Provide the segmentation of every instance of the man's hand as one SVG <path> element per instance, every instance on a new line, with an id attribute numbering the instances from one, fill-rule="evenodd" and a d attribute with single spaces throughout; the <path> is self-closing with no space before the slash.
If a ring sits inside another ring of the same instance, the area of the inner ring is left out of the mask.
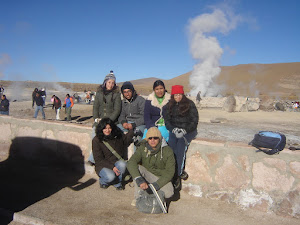
<path id="1" fill-rule="evenodd" d="M 118 176 L 120 175 L 120 171 L 115 167 L 114 166 L 113 170 L 117 177 Z"/>
<path id="2" fill-rule="evenodd" d="M 140 184 L 140 188 L 144 190 L 148 189 L 148 185 L 145 181 L 144 183 Z"/>

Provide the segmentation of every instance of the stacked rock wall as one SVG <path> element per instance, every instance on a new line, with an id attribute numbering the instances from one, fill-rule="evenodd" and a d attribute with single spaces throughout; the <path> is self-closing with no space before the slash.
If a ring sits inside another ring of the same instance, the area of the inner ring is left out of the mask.
<path id="1" fill-rule="evenodd" d="M 201 140 L 193 140 L 187 153 L 186 166 L 186 170 L 189 175 L 189 179 L 183 182 L 183 190 L 194 196 L 222 200 L 237 204 L 244 208 L 252 208 L 285 216 L 291 216 L 300 218 L 300 151 L 293 152 L 289 150 L 285 150 L 276 155 L 268 155 L 242 143 L 233 143 L 213 142 Z M 70 143 L 79 147 L 85 160 L 88 158 L 91 148 L 91 128 L 67 123 L 50 122 L 38 120 L 19 119 L 8 116 L 0 116 L 0 145 L 9 147 L 13 140 L 18 137 L 34 137 L 43 140 L 39 143 L 53 143 L 46 140 L 56 140 L 60 142 Z M 23 146 L 24 154 L 26 154 L 26 146 Z M 1 160 L 4 160 L 4 156 L 1 152 Z"/>

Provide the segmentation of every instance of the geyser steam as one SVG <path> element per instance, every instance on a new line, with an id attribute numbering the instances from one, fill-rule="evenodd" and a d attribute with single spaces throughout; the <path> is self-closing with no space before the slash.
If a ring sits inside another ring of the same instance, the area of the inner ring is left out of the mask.
<path id="1" fill-rule="evenodd" d="M 220 59 L 223 53 L 223 50 L 220 46 L 219 42 L 215 36 L 210 36 L 211 33 L 215 34 L 218 33 L 227 34 L 228 32 L 236 27 L 240 17 L 235 15 L 227 8 L 226 10 L 216 9 L 215 8 L 211 14 L 202 14 L 190 20 L 189 23 L 188 28 L 190 36 L 190 51 L 193 57 L 197 62 L 193 69 L 192 73 L 190 77 L 191 95 L 195 96 L 200 90 L 202 96 L 214 96 L 218 94 L 219 87 L 213 83 L 213 79 L 219 75 L 221 71 L 220 64 Z"/>

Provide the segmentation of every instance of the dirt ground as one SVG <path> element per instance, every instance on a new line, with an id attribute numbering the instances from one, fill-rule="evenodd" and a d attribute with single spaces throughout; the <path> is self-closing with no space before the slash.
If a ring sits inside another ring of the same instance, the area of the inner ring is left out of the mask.
<path id="1" fill-rule="evenodd" d="M 222 201 L 211 200 L 204 198 L 191 197 L 183 192 L 180 193 L 180 197 L 177 201 L 171 202 L 168 215 L 150 215 L 139 213 L 135 208 L 130 205 L 133 197 L 133 189 L 128 184 L 123 192 L 118 192 L 112 187 L 106 190 L 100 189 L 97 177 L 86 175 L 79 180 L 79 183 L 84 184 L 92 180 L 93 182 L 80 189 L 65 187 L 45 198 L 25 208 L 23 212 L 27 215 L 43 219 L 51 222 L 55 224 L 184 224 L 222 224 L 227 225 L 236 224 L 245 225 L 253 224 L 257 225 L 262 224 L 266 225 L 281 224 L 299 224 L 299 219 L 291 218 L 286 218 L 250 209 L 244 210 L 233 204 L 228 204 Z M 264 111 L 227 113 L 219 109 L 202 108 L 199 112 L 198 138 L 204 139 L 230 141 L 235 141 L 247 143 L 252 140 L 255 133 L 261 130 L 266 130 L 279 131 L 287 135 L 288 145 L 300 146 L 300 113 L 294 112 L 265 112 Z M 34 110 L 31 106 L 31 91 L 27 95 L 25 94 L 23 99 L 16 101 L 11 100 L 10 111 L 11 116 L 19 118 L 33 118 Z M 83 103 L 74 105 L 72 112 L 72 123 L 76 123 L 79 126 L 92 126 L 93 121 L 92 116 L 92 110 L 93 106 Z M 55 120 L 55 113 L 50 104 L 50 100 L 48 97 L 45 111 L 47 120 Z M 18 225 L 19 223 L 11 221 L 10 225 Z M 65 117 L 64 112 L 61 112 L 61 118 Z M 219 123 L 211 122 L 218 119 Z M 37 119 L 42 119 L 41 113 Z M 61 123 L 68 123 L 65 121 L 58 121 Z M 58 95 L 63 100 L 62 95 Z"/>

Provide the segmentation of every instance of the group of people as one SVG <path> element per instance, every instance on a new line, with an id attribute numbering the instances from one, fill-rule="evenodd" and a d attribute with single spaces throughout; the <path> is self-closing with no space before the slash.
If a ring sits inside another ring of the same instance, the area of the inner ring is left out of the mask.
<path id="1" fill-rule="evenodd" d="M 62 106 L 65 107 L 66 119 L 67 121 L 71 121 L 71 116 L 72 108 L 74 104 L 73 98 L 68 94 L 67 94 L 65 98 L 64 104 L 62 105 L 61 101 L 58 96 L 54 95 L 53 95 L 51 99 L 52 105 L 52 109 L 55 109 L 56 116 L 56 120 L 60 120 L 60 111 Z M 34 103 L 36 105 L 35 109 L 34 118 L 37 118 L 39 110 L 40 111 L 41 111 L 43 119 L 45 119 L 45 115 L 44 108 L 46 100 L 46 92 L 44 88 L 43 87 L 40 91 L 38 88 L 35 88 L 32 94 L 32 108 L 34 107 Z"/>
<path id="2" fill-rule="evenodd" d="M 193 101 L 189 100 L 185 95 L 183 86 L 179 85 L 172 86 L 171 95 L 167 92 L 163 81 L 159 80 L 155 81 L 153 85 L 153 92 L 145 99 L 137 94 L 131 82 L 124 82 L 121 88 L 121 94 L 116 82 L 116 77 L 111 70 L 97 90 L 93 110 L 93 117 L 95 121 L 93 126 L 92 143 L 92 153 L 89 158 L 89 162 L 95 165 L 95 170 L 100 178 L 100 187 L 105 189 L 112 185 L 118 190 L 124 190 L 123 182 L 124 176 L 128 170 L 136 184 L 135 198 L 140 189 L 148 191 L 150 182 L 157 190 L 161 190 L 165 193 L 165 198 L 170 198 L 173 194 L 175 189 L 180 187 L 181 179 L 188 179 L 188 174 L 184 171 L 186 152 L 188 147 L 192 139 L 197 135 L 198 115 L 198 111 Z M 127 147 L 134 141 L 135 149 L 134 153 L 128 161 Z"/>

